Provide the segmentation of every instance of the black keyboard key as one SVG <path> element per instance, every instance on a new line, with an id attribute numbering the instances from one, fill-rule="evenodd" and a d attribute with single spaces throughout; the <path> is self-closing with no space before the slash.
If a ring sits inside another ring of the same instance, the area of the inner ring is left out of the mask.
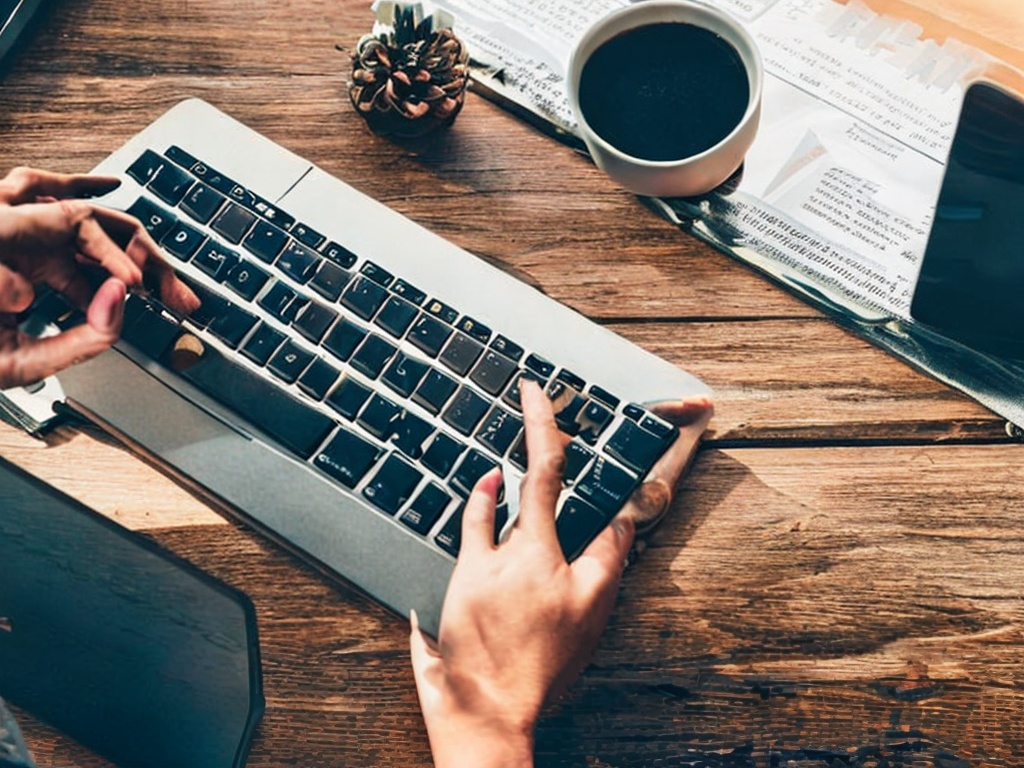
<path id="1" fill-rule="evenodd" d="M 209 240 L 194 257 L 193 264 L 210 277 L 219 281 L 225 279 L 230 270 L 240 262 L 238 254 L 232 250 L 221 245 L 215 241 Z"/>
<path id="2" fill-rule="evenodd" d="M 350 278 L 350 273 L 331 261 L 323 260 L 309 284 L 311 289 L 330 301 L 334 302 L 339 299 Z"/>
<path id="3" fill-rule="evenodd" d="M 458 494 L 464 498 L 469 496 L 478 480 L 495 467 L 497 463 L 480 451 L 471 448 L 457 468 L 449 481 L 449 486 Z"/>
<path id="4" fill-rule="evenodd" d="M 396 338 L 401 338 L 415 319 L 419 311 L 415 305 L 397 296 L 392 296 L 384 304 L 375 318 L 374 322 Z"/>
<path id="5" fill-rule="evenodd" d="M 426 374 L 429 368 L 426 363 L 401 353 L 399 353 L 383 373 L 382 380 L 386 385 L 403 397 L 409 398 Z"/>
<path id="6" fill-rule="evenodd" d="M 535 354 L 530 354 L 525 360 L 524 365 L 538 375 L 541 379 L 546 379 L 550 377 L 554 371 L 555 366 L 545 359 Z"/>
<path id="7" fill-rule="evenodd" d="M 315 252 L 295 241 L 289 240 L 287 245 L 275 263 L 276 267 L 298 283 L 303 284 L 309 281 L 313 276 L 319 263 L 320 257 Z"/>
<path id="8" fill-rule="evenodd" d="M 391 287 L 391 291 L 418 306 L 423 304 L 427 297 L 424 292 L 412 285 L 399 278 Z"/>
<path id="9" fill-rule="evenodd" d="M 192 365 L 179 372 L 182 376 L 208 395 L 245 417 L 252 425 L 304 459 L 309 458 L 334 428 L 334 421 L 326 415 L 294 398 L 277 385 L 257 373 L 231 361 L 214 349 L 207 347 L 203 355 Z"/>
<path id="10" fill-rule="evenodd" d="M 229 303 L 226 298 L 193 280 L 183 279 L 201 301 L 200 306 L 189 315 L 189 320 L 198 327 L 205 328 L 219 316 L 224 308 Z"/>
<path id="11" fill-rule="evenodd" d="M 161 245 L 170 253 L 181 261 L 188 261 L 194 254 L 205 239 L 205 235 L 201 232 L 183 221 L 179 220 L 169 230 L 161 240 Z"/>
<path id="12" fill-rule="evenodd" d="M 187 169 L 191 170 L 198 162 L 196 158 L 176 145 L 171 145 L 166 152 L 167 158 Z"/>
<path id="13" fill-rule="evenodd" d="M 335 242 L 332 241 L 327 243 L 322 250 L 324 256 L 344 269 L 347 269 L 354 265 L 358 257 L 348 249 Z"/>
<path id="14" fill-rule="evenodd" d="M 180 204 L 180 208 L 195 220 L 203 224 L 207 224 L 223 204 L 226 198 L 214 189 L 201 182 L 197 182 L 186 194 Z"/>
<path id="15" fill-rule="evenodd" d="M 455 323 L 458 317 L 458 311 L 437 300 L 432 300 L 427 303 L 425 308 L 428 313 L 438 318 L 445 323 L 451 325 Z"/>
<path id="16" fill-rule="evenodd" d="M 456 329 L 460 331 L 485 345 L 490 339 L 492 332 L 488 327 L 468 316 L 463 316 L 456 324 Z"/>
<path id="17" fill-rule="evenodd" d="M 458 387 L 456 380 L 435 369 L 430 369 L 417 388 L 413 395 L 412 399 L 433 414 L 438 414 L 445 404 L 455 392 Z"/>
<path id="18" fill-rule="evenodd" d="M 211 228 L 233 244 L 239 244 L 257 219 L 255 214 L 234 203 L 228 203 L 212 222 Z"/>
<path id="19" fill-rule="evenodd" d="M 578 418 L 588 402 L 587 398 L 571 389 L 565 389 L 560 396 L 553 398 L 553 405 L 556 411 L 555 416 L 556 423 L 560 430 L 568 435 L 575 436 L 580 430 L 580 424 Z M 558 381 L 552 384 L 557 385 Z"/>
<path id="20" fill-rule="evenodd" d="M 148 188 L 159 198 L 170 205 L 175 206 L 180 202 L 194 182 L 193 176 L 178 166 L 171 163 L 164 163 L 148 184 Z"/>
<path id="21" fill-rule="evenodd" d="M 305 308 L 296 318 L 293 325 L 300 334 L 315 344 L 319 343 L 338 316 L 338 312 L 316 301 L 310 301 Z"/>
<path id="22" fill-rule="evenodd" d="M 230 268 L 223 277 L 223 283 L 240 296 L 249 301 L 253 301 L 262 289 L 270 277 L 268 273 L 253 263 L 246 260 L 241 260 Z"/>
<path id="23" fill-rule="evenodd" d="M 628 418 L 634 421 L 638 422 L 646 416 L 646 411 L 642 408 L 644 407 L 631 403 L 623 407 L 623 414 Z"/>
<path id="24" fill-rule="evenodd" d="M 466 446 L 462 443 L 442 432 L 438 432 L 426 449 L 421 460 L 421 464 L 442 479 L 447 477 L 451 472 Z"/>
<path id="25" fill-rule="evenodd" d="M 585 380 L 567 369 L 561 369 L 556 377 L 557 380 L 563 382 L 576 391 L 581 392 L 586 388 L 586 384 Z"/>
<path id="26" fill-rule="evenodd" d="M 291 233 L 298 241 L 311 248 L 317 248 L 323 243 L 326 238 L 324 236 L 307 225 L 300 222 L 292 224 Z"/>
<path id="27" fill-rule="evenodd" d="M 636 478 L 632 475 L 603 457 L 599 457 L 582 478 L 576 482 L 575 492 L 604 512 L 614 514 L 619 510 L 628 498 L 636 484 Z"/>
<path id="28" fill-rule="evenodd" d="M 661 438 L 670 442 L 674 439 L 677 428 L 653 415 L 649 414 L 640 419 L 640 427 L 656 435 Z"/>
<path id="29" fill-rule="evenodd" d="M 342 303 L 362 319 L 369 321 L 388 297 L 388 293 L 386 289 L 366 278 L 359 277 L 351 283 L 342 296 Z"/>
<path id="30" fill-rule="evenodd" d="M 675 433 L 662 437 L 644 429 L 633 421 L 624 420 L 605 444 L 604 450 L 627 466 L 642 474 L 649 469 L 671 443 Z"/>
<path id="31" fill-rule="evenodd" d="M 267 366 L 271 373 L 287 383 L 294 383 L 312 361 L 314 355 L 300 347 L 289 339 L 273 356 Z"/>
<path id="32" fill-rule="evenodd" d="M 397 350 L 395 346 L 381 336 L 370 333 L 350 359 L 350 363 L 354 368 L 373 380 L 378 377 Z"/>
<path id="33" fill-rule="evenodd" d="M 525 436 L 525 431 L 516 441 L 508 456 L 508 461 L 524 473 L 527 469 L 527 456 Z"/>
<path id="34" fill-rule="evenodd" d="M 150 357 L 157 360 L 179 335 L 181 330 L 180 325 L 162 314 L 159 306 L 139 296 L 130 294 L 126 300 L 122 338 Z"/>
<path id="35" fill-rule="evenodd" d="M 571 441 L 566 445 L 565 452 L 566 459 L 563 474 L 563 482 L 567 485 L 571 485 L 588 465 L 595 456 L 595 452 L 575 441 Z"/>
<path id="36" fill-rule="evenodd" d="M 140 184 L 144 186 L 152 180 L 165 161 L 161 156 L 151 150 L 146 149 L 143 153 L 126 171 L 128 175 Z"/>
<path id="37" fill-rule="evenodd" d="M 197 161 L 191 168 L 192 173 L 216 190 L 227 195 L 238 185 L 231 179 L 201 162 Z"/>
<path id="38" fill-rule="evenodd" d="M 250 332 L 257 322 L 256 316 L 244 310 L 230 302 L 226 302 L 220 310 L 217 317 L 210 322 L 208 330 L 232 348 L 237 348 L 245 336 Z"/>
<path id="39" fill-rule="evenodd" d="M 580 427 L 579 432 L 579 437 L 591 445 L 595 444 L 597 440 L 613 419 L 613 412 L 600 403 L 590 399 L 577 417 L 577 421 Z"/>
<path id="40" fill-rule="evenodd" d="M 512 414 L 499 406 L 494 406 L 475 435 L 476 439 L 499 457 L 503 456 L 518 437 L 523 428 L 523 420 L 518 416 Z"/>
<path id="41" fill-rule="evenodd" d="M 394 279 L 394 275 L 390 272 L 382 267 L 372 262 L 367 261 L 362 267 L 360 272 L 374 282 L 384 287 L 388 287 Z"/>
<path id="42" fill-rule="evenodd" d="M 566 499 L 556 520 L 556 532 L 564 555 L 569 563 L 580 555 L 594 538 L 603 530 L 610 520 L 609 515 L 583 500 L 571 496 Z"/>
<path id="43" fill-rule="evenodd" d="M 257 303 L 268 312 L 284 323 L 291 323 L 302 309 L 308 302 L 307 298 L 298 294 L 281 281 L 274 281 L 269 288 L 259 299 Z"/>
<path id="44" fill-rule="evenodd" d="M 381 449 L 370 441 L 342 427 L 323 450 L 315 456 L 314 465 L 350 489 L 354 488 L 376 462 L 382 453 Z"/>
<path id="45" fill-rule="evenodd" d="M 315 400 L 322 400 L 340 376 L 340 371 L 318 356 L 300 377 L 297 383 L 300 389 Z"/>
<path id="46" fill-rule="evenodd" d="M 490 402 L 468 386 L 462 386 L 444 412 L 442 418 L 445 422 L 464 435 L 470 435 L 490 407 Z"/>
<path id="47" fill-rule="evenodd" d="M 451 496 L 441 487 L 433 482 L 428 482 L 412 502 L 407 510 L 403 512 L 399 519 L 412 530 L 421 535 L 426 535 L 441 517 L 451 500 Z"/>
<path id="48" fill-rule="evenodd" d="M 435 541 L 438 546 L 453 557 L 457 557 L 461 546 L 461 539 L 462 517 L 464 506 L 464 502 L 454 511 L 445 523 L 441 530 L 435 537 Z"/>
<path id="49" fill-rule="evenodd" d="M 285 339 L 285 335 L 263 322 L 246 342 L 241 351 L 244 356 L 261 366 L 266 364 Z"/>
<path id="50" fill-rule="evenodd" d="M 355 419 L 359 411 L 371 395 L 371 390 L 367 387 L 349 376 L 344 376 L 339 383 L 326 399 L 327 404 L 344 417 L 351 420 Z"/>
<path id="51" fill-rule="evenodd" d="M 490 344 L 490 347 L 516 362 L 522 358 L 524 351 L 522 347 L 501 335 L 497 335 Z"/>
<path id="52" fill-rule="evenodd" d="M 470 379 L 482 389 L 492 395 L 497 395 L 501 393 L 512 376 L 516 371 L 516 363 L 509 358 L 493 350 L 487 350 L 483 355 L 470 375 Z"/>
<path id="53" fill-rule="evenodd" d="M 409 500 L 422 478 L 423 474 L 393 453 L 387 457 L 374 476 L 363 489 L 363 495 L 373 504 L 386 513 L 393 516 Z"/>
<path id="54" fill-rule="evenodd" d="M 392 423 L 391 432 L 391 440 L 398 450 L 413 459 L 419 459 L 423 454 L 423 446 L 427 439 L 434 431 L 433 426 L 413 413 L 403 409 Z"/>
<path id="55" fill-rule="evenodd" d="M 413 345 L 432 357 L 436 357 L 447 340 L 452 333 L 454 329 L 434 317 L 426 314 L 421 314 L 409 332 L 408 339 Z"/>
<path id="56" fill-rule="evenodd" d="M 397 404 L 378 394 L 373 394 L 360 413 L 357 423 L 375 437 L 384 442 L 390 439 L 392 432 L 393 424 L 399 416 L 401 409 Z"/>
<path id="57" fill-rule="evenodd" d="M 349 360 L 355 350 L 366 336 L 367 331 L 343 316 L 340 321 L 332 328 L 323 343 L 323 347 L 332 353 L 340 360 L 344 362 Z"/>
<path id="58" fill-rule="evenodd" d="M 283 230 L 267 222 L 258 219 L 255 225 L 242 242 L 243 247 L 262 261 L 266 263 L 272 263 L 281 252 L 288 240 L 287 235 Z"/>
<path id="59" fill-rule="evenodd" d="M 440 355 L 439 360 L 449 368 L 459 375 L 464 376 L 476 361 L 484 349 L 483 345 L 461 332 L 457 332 Z"/>
<path id="60" fill-rule="evenodd" d="M 155 241 L 159 242 L 177 220 L 175 216 L 155 203 L 141 196 L 125 211 L 139 220 Z"/>
<path id="61" fill-rule="evenodd" d="M 607 406 L 612 410 L 616 409 L 620 403 L 620 399 L 601 387 L 596 385 L 591 385 L 589 392 L 591 397 Z"/>

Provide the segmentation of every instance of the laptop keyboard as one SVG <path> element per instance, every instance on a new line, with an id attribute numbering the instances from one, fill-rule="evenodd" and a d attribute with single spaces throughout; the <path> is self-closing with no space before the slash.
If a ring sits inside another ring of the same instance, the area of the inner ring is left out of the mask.
<path id="1" fill-rule="evenodd" d="M 458 556 L 462 508 L 475 482 L 497 464 L 521 475 L 527 465 L 518 381 L 526 377 L 539 382 L 553 402 L 558 426 L 568 437 L 563 494 L 556 524 L 565 556 L 575 558 L 618 511 L 645 474 L 676 437 L 676 429 L 652 413 L 530 350 L 528 341 L 503 334 L 347 248 L 342 235 L 320 233 L 175 145 L 162 152 L 147 150 L 124 170 L 146 190 L 129 208 L 170 255 L 175 269 L 203 303 L 190 317 L 177 317 L 155 299 L 132 294 L 127 300 L 123 338 L 135 348 L 233 412 L 286 451 L 360 497 L 374 514 L 386 515 L 452 556 Z M 502 500 L 496 526 L 496 539 L 510 514 Z"/>

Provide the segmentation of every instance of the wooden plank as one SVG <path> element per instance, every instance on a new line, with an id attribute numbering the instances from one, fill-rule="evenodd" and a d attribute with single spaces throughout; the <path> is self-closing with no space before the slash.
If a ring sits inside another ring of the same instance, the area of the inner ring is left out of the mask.
<path id="1" fill-rule="evenodd" d="M 1010 766 L 1024 748 L 1024 726 L 1018 716 L 1024 701 L 1024 608 L 1018 592 L 1024 573 L 1024 540 L 1018 520 L 1024 500 L 1024 447 L 935 446 L 919 448 L 739 449 L 703 452 L 668 518 L 624 580 L 620 600 L 597 657 L 565 701 L 549 710 L 538 735 L 539 764 L 549 766 L 703 765 L 708 766 L 822 766 L 861 752 L 860 765 L 887 753 L 896 764 Z M 335 588 L 269 543 L 232 526 L 198 526 L 151 532 L 158 541 L 253 596 L 261 625 L 269 710 L 249 765 L 321 764 L 356 766 L 430 766 L 407 661 L 406 624 L 345 587 Z M 44 738 L 39 763 L 50 760 Z"/>

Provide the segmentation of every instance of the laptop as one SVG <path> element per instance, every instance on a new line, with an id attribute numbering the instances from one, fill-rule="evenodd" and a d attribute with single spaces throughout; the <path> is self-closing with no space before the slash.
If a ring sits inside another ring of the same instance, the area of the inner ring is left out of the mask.
<path id="1" fill-rule="evenodd" d="M 496 465 L 504 469 L 505 492 L 497 514 L 496 541 L 506 534 L 518 511 L 518 485 L 527 465 L 518 384 L 523 377 L 539 381 L 555 405 L 559 426 L 569 437 L 564 488 L 558 509 L 558 533 L 567 558 L 574 558 L 602 530 L 679 432 L 649 409 L 651 403 L 709 392 L 702 382 L 412 222 L 199 99 L 175 106 L 94 169 L 123 178 L 122 186 L 99 202 L 134 213 L 165 248 L 172 265 L 204 302 L 190 318 L 176 317 L 153 297 L 129 296 L 122 342 L 97 358 L 63 372 L 49 385 L 66 408 L 100 425 L 224 512 L 239 517 L 332 576 L 339 576 L 405 617 L 415 608 L 426 631 L 436 633 L 446 587 L 459 551 L 462 507 L 476 480 Z M 76 322 L 52 296 L 41 299 L 26 324 Z"/>
<path id="2" fill-rule="evenodd" d="M 128 530 L 93 511 L 0 458 L 0 695 L 121 766 L 229 768 L 244 765 L 250 739 L 264 707 L 254 608 L 248 598 Z"/>

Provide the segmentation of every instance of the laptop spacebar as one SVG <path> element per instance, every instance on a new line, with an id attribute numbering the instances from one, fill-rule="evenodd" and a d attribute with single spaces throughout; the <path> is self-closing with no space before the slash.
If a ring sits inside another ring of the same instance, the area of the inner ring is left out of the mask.
<path id="1" fill-rule="evenodd" d="M 195 337 L 184 333 L 162 362 L 204 393 L 236 412 L 252 425 L 304 459 L 308 459 L 327 437 L 335 425 L 332 419 L 320 412 L 307 406 L 258 374 L 230 360 L 217 350 L 205 345 Z"/>

